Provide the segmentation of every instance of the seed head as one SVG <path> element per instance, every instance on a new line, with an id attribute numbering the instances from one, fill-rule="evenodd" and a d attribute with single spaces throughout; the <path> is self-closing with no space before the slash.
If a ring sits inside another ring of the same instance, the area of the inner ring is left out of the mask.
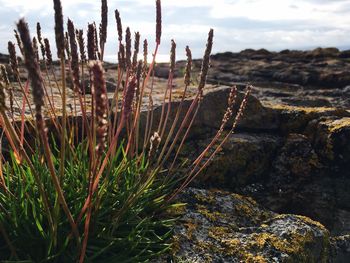
<path id="1" fill-rule="evenodd" d="M 138 32 L 135 33 L 134 45 L 133 62 L 132 61 L 133 67 L 134 68 L 136 68 L 137 64 L 137 59 L 139 51 L 140 41 L 140 33 Z"/>
<path id="2" fill-rule="evenodd" d="M 96 24 L 97 23 L 93 22 L 94 28 L 93 26 L 94 31 L 94 35 L 95 47 L 95 51 L 97 54 L 98 59 L 101 59 L 101 55 L 98 47 L 99 46 L 98 43 L 98 37 Z"/>
<path id="3" fill-rule="evenodd" d="M 15 45 L 10 41 L 8 43 L 8 49 L 10 61 L 9 62 L 12 70 L 16 77 L 20 76 L 19 75 L 19 70 L 17 57 Z"/>
<path id="4" fill-rule="evenodd" d="M 67 56 L 70 61 L 71 58 L 71 53 L 70 49 L 69 40 L 68 32 L 65 32 L 64 45 Z"/>
<path id="5" fill-rule="evenodd" d="M 37 37 L 39 42 L 43 41 L 42 40 L 41 27 L 41 26 L 39 22 L 37 22 L 37 27 L 36 25 L 37 33 Z"/>
<path id="6" fill-rule="evenodd" d="M 42 107 L 44 104 L 44 97 L 43 82 L 38 63 L 38 61 L 36 60 L 27 24 L 22 18 L 18 23 L 17 26 L 23 45 L 25 62 L 25 65 L 28 71 L 28 76 L 31 82 L 33 99 L 35 104 L 36 114 L 37 121 L 42 119 Z"/>
<path id="7" fill-rule="evenodd" d="M 203 59 L 201 68 L 199 86 L 198 84 L 198 89 L 201 94 L 203 93 L 203 89 L 206 83 L 206 80 L 210 63 L 210 56 L 212 48 L 213 42 L 213 29 L 210 29 L 208 36 L 208 38 L 206 48 Z"/>
<path id="8" fill-rule="evenodd" d="M 35 56 L 38 62 L 39 60 L 39 54 L 38 45 L 37 41 L 35 37 L 33 37 L 33 42 L 32 40 L 33 45 L 33 49 L 35 54 Z"/>
<path id="9" fill-rule="evenodd" d="M 48 39 L 46 37 L 44 40 L 45 49 L 46 57 L 46 62 L 48 66 L 51 66 L 53 62 L 51 49 L 50 47 L 50 43 Z"/>
<path id="10" fill-rule="evenodd" d="M 122 40 L 122 25 L 119 11 L 116 8 L 115 12 L 115 16 L 117 27 L 118 35 L 118 39 L 120 43 Z"/>
<path id="11" fill-rule="evenodd" d="M 235 129 L 239 121 L 243 115 L 245 109 L 252 89 L 252 87 L 251 85 L 247 85 L 245 94 L 240 106 L 240 107 L 237 113 L 232 127 L 232 132 Z"/>
<path id="12" fill-rule="evenodd" d="M 87 42 L 88 58 L 90 60 L 96 60 L 96 48 L 95 35 L 95 31 L 94 24 L 88 24 Z"/>
<path id="13" fill-rule="evenodd" d="M 101 3 L 101 18 L 100 35 L 100 46 L 101 50 L 102 50 L 105 43 L 106 43 L 107 37 L 107 33 L 108 15 L 108 9 L 107 0 L 102 0 Z"/>
<path id="14" fill-rule="evenodd" d="M 80 54 L 80 58 L 82 62 L 85 62 L 86 60 L 85 43 L 84 39 L 83 30 L 79 30 L 77 35 L 79 47 Z"/>
<path id="15" fill-rule="evenodd" d="M 55 17 L 55 37 L 56 41 L 57 53 L 58 58 L 61 58 L 61 56 L 64 56 L 65 42 L 64 37 L 63 18 L 62 8 L 61 1 L 59 0 L 53 0 L 54 5 Z"/>
<path id="16" fill-rule="evenodd" d="M 105 149 L 106 145 L 107 127 L 108 122 L 107 121 L 107 102 L 108 104 L 107 92 L 104 74 L 104 71 L 102 67 L 102 63 L 99 61 L 90 61 L 90 67 L 92 74 L 92 79 L 93 85 L 95 92 L 95 102 L 96 106 L 95 108 L 96 124 L 97 122 L 96 129 L 96 152 L 101 155 Z"/>
<path id="17" fill-rule="evenodd" d="M 144 63 L 143 70 L 144 77 L 145 77 L 147 73 L 148 61 L 147 63 L 148 51 L 148 43 L 146 38 L 143 43 L 143 59 Z"/>
<path id="18" fill-rule="evenodd" d="M 237 95 L 237 90 L 236 86 L 233 86 L 230 91 L 230 93 L 228 99 L 228 105 L 222 120 L 220 128 L 218 132 L 219 135 L 221 135 L 224 129 L 226 124 L 229 120 L 231 117 L 233 113 L 233 111 L 232 109 L 235 103 L 235 102 Z"/>
<path id="19" fill-rule="evenodd" d="M 40 45 L 41 52 L 43 60 L 44 58 L 45 60 L 45 47 L 43 43 L 42 35 L 41 30 L 41 26 L 39 22 L 37 24 L 37 38 Z"/>
<path id="20" fill-rule="evenodd" d="M 148 155 L 150 158 L 155 152 L 155 151 L 158 147 L 161 141 L 161 138 L 157 132 L 154 132 L 150 139 L 150 147 Z"/>
<path id="21" fill-rule="evenodd" d="M 22 42 L 21 41 L 18 33 L 17 30 L 14 30 L 14 33 L 17 43 L 18 46 L 22 55 L 25 53 L 23 53 L 23 49 Z"/>
<path id="22" fill-rule="evenodd" d="M 171 44 L 170 59 L 170 72 L 173 73 L 174 73 L 175 67 L 176 51 L 176 44 L 174 40 L 171 40 Z"/>
<path id="23" fill-rule="evenodd" d="M 10 83 L 7 72 L 6 67 L 4 65 L 0 65 L 1 76 L 2 80 L 5 84 L 6 86 L 10 85 Z"/>
<path id="24" fill-rule="evenodd" d="M 127 84 L 125 95 L 123 103 L 124 107 L 123 108 L 123 114 L 124 120 L 126 120 L 130 114 L 132 110 L 132 105 L 135 92 L 136 84 L 136 77 L 134 74 L 132 77 L 131 75 Z"/>
<path id="25" fill-rule="evenodd" d="M 6 110 L 6 102 L 5 104 L 6 99 L 4 89 L 5 89 L 5 85 L 1 80 L 0 83 L 0 111 L 2 111 Z"/>
<path id="26" fill-rule="evenodd" d="M 14 110 L 13 105 L 13 89 L 8 78 L 8 76 L 6 68 L 4 65 L 0 65 L 0 73 L 1 71 L 0 77 L 1 75 L 0 81 L 3 81 L 6 90 L 8 95 L 9 95 L 9 99 L 11 112 L 13 115 Z"/>
<path id="27" fill-rule="evenodd" d="M 123 70 L 127 69 L 126 68 L 125 55 L 125 48 L 123 44 L 121 42 L 119 45 L 118 57 L 119 67 Z"/>
<path id="28" fill-rule="evenodd" d="M 162 27 L 161 7 L 161 2 L 160 0 L 156 0 L 156 43 L 159 45 L 161 41 Z"/>
<path id="29" fill-rule="evenodd" d="M 131 68 L 131 34 L 129 26 L 128 28 L 127 26 L 125 40 L 126 44 L 125 42 L 125 46 L 126 64 L 127 68 Z"/>
<path id="30" fill-rule="evenodd" d="M 75 30 L 73 22 L 69 19 L 68 20 L 67 27 L 68 29 L 69 39 L 71 50 L 71 65 L 73 73 L 73 80 L 76 92 L 80 92 L 81 91 L 80 80 L 80 75 L 79 62 L 77 46 L 76 39 Z"/>
<path id="31" fill-rule="evenodd" d="M 185 85 L 188 86 L 190 85 L 191 79 L 192 60 L 192 54 L 190 49 L 187 45 L 186 47 L 186 51 L 187 61 L 185 73 L 184 80 Z"/>

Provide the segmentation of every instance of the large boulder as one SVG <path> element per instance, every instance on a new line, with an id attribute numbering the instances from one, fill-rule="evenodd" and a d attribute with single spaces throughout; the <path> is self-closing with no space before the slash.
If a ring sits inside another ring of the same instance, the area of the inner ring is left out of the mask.
<path id="1" fill-rule="evenodd" d="M 325 263 L 329 258 L 329 250 L 330 244 L 328 231 L 320 224 L 305 217 L 287 214 L 279 215 L 266 210 L 261 207 L 252 199 L 235 194 L 225 192 L 204 190 L 189 188 L 181 194 L 180 201 L 188 204 L 183 209 L 177 212 L 181 217 L 175 228 L 173 251 L 173 257 L 191 262 L 242 262 L 253 263 L 264 262 L 313 263 Z"/>

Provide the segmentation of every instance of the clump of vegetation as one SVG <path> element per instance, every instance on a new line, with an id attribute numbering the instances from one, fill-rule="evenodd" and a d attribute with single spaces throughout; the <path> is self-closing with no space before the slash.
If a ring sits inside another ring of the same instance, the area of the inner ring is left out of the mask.
<path id="1" fill-rule="evenodd" d="M 228 101 L 228 106 L 219 131 L 208 146 L 188 168 L 186 173 L 177 175 L 177 159 L 199 109 L 203 96 L 213 41 L 213 30 L 210 30 L 200 73 L 197 92 L 190 106 L 186 108 L 184 102 L 191 79 L 192 58 L 190 49 L 186 47 L 187 63 L 185 71 L 183 94 L 177 108 L 172 108 L 172 91 L 175 66 L 176 42 L 171 43 L 169 76 L 159 118 L 155 118 L 152 95 L 154 65 L 161 39 L 161 1 L 156 0 L 156 43 L 152 61 L 147 63 L 148 47 L 147 39 L 143 43 L 143 60 L 139 60 L 140 34 L 136 32 L 133 49 L 129 27 L 124 37 L 119 11 L 115 10 L 119 44 L 116 87 L 112 97 L 108 98 L 103 61 L 107 36 L 107 0 L 102 0 L 101 22 L 98 30 L 94 22 L 88 25 L 86 46 L 83 30 L 75 28 L 74 23 L 68 19 L 65 33 L 61 2 L 54 0 L 56 45 L 61 73 L 56 73 L 49 40 L 42 36 L 39 22 L 36 37 L 32 38 L 25 19 L 19 20 L 15 33 L 17 45 L 9 41 L 10 66 L 23 96 L 22 101 L 13 96 L 13 83 L 9 82 L 6 68 L 1 66 L 0 99 L 0 114 L 3 131 L 1 138 L 6 145 L 1 152 L 0 187 L 0 261 L 12 262 L 144 262 L 170 249 L 169 239 L 174 219 L 165 213 L 169 208 L 179 206 L 173 200 L 209 163 L 227 138 L 222 135 L 232 116 L 236 95 L 236 87 L 232 88 Z M 28 74 L 28 80 L 22 83 L 16 49 L 20 49 Z M 230 131 L 233 132 L 244 110 L 250 90 L 249 86 Z M 67 111 L 67 87 L 73 89 L 74 105 Z M 58 89 L 62 106 L 58 105 L 53 96 L 53 88 Z M 147 105 L 145 124 L 141 125 L 142 106 Z M 16 106 L 20 111 L 19 120 L 16 116 Z M 10 100 L 6 104 L 5 91 Z M 56 111 L 61 106 L 61 112 Z"/>

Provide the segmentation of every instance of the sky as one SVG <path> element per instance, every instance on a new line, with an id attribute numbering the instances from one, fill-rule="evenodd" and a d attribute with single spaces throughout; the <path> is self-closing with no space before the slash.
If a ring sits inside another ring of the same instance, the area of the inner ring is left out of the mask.
<path id="1" fill-rule="evenodd" d="M 214 28 L 214 42 L 213 53 L 229 51 L 237 52 L 247 48 L 259 49 L 263 48 L 274 51 L 279 51 L 285 49 L 309 49 L 333 46 L 342 49 L 350 49 L 350 0 L 187 0 L 162 0 L 162 12 L 163 22 L 161 46 L 158 57 L 158 61 L 168 61 L 171 38 L 177 43 L 177 59 L 184 59 L 186 45 L 190 46 L 194 58 L 201 58 L 204 51 L 209 28 Z M 108 22 L 109 24 L 105 59 L 112 62 L 116 62 L 117 38 L 114 10 L 118 9 L 121 15 L 124 30 L 128 25 L 132 32 L 140 31 L 142 39 L 147 38 L 150 45 L 150 49 L 154 47 L 155 37 L 155 0 L 108 0 L 109 13 Z M 53 27 L 54 29 L 53 4 L 51 0 L 0 0 L 0 53 L 7 53 L 7 45 L 8 39 L 14 41 L 13 30 L 17 20 L 25 16 L 34 37 L 36 22 L 40 21 L 44 37 L 48 37 L 54 46 L 54 42 Z M 73 20 L 76 27 L 86 30 L 88 23 L 94 21 L 99 25 L 100 19 L 100 0 L 62 0 L 64 16 Z"/>

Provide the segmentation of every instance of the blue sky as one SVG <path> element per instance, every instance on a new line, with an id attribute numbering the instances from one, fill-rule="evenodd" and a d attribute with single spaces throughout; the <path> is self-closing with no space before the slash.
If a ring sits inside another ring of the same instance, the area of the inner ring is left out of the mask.
<path id="1" fill-rule="evenodd" d="M 214 52 L 233 51 L 239 51 L 246 48 L 264 48 L 278 51 L 286 48 L 293 49 L 309 49 L 321 46 L 335 46 L 341 48 L 350 48 L 350 0 L 189 0 L 162 0 L 163 28 L 162 43 L 158 59 L 160 61 L 167 61 L 171 38 L 175 40 L 178 46 L 177 59 L 184 59 L 184 46 L 189 45 L 195 58 L 200 58 L 203 52 L 209 28 L 214 28 Z M 34 35 L 36 22 L 41 21 L 44 36 L 49 38 L 54 44 L 53 30 L 54 26 L 52 0 L 0 0 L 0 52 L 7 52 L 7 40 L 14 40 L 12 32 L 18 19 L 25 16 Z M 155 0 L 109 0 L 109 23 L 106 59 L 112 61 L 116 60 L 117 36 L 114 15 L 114 9 L 119 9 L 122 18 L 124 29 L 129 25 L 132 32 L 140 31 L 142 38 L 147 38 L 151 46 L 154 46 L 155 16 Z M 72 18 L 77 28 L 86 28 L 88 22 L 100 22 L 100 1 L 74 0 L 62 0 L 65 18 Z"/>

